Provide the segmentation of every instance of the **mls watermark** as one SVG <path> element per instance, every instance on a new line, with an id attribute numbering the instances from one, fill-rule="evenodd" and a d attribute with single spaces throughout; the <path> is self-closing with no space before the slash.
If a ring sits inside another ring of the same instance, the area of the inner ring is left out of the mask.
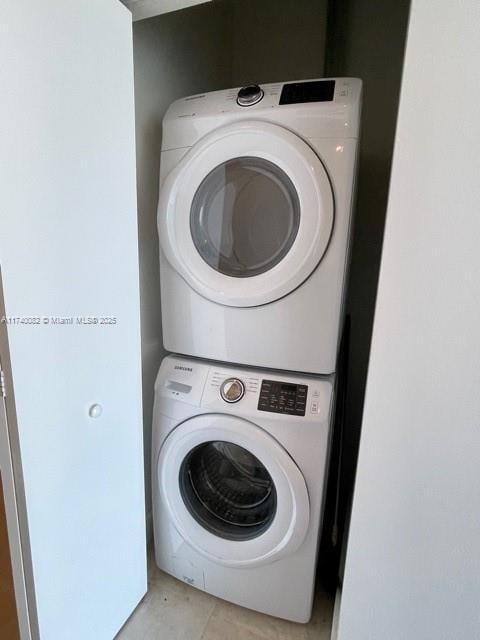
<path id="1" fill-rule="evenodd" d="M 53 326 L 57 325 L 72 326 L 109 326 L 116 325 L 118 321 L 117 317 L 112 315 L 98 316 L 93 315 L 71 316 L 43 316 L 3 316 L 0 320 L 1 324 L 23 326 L 21 325 L 32 326 Z"/>

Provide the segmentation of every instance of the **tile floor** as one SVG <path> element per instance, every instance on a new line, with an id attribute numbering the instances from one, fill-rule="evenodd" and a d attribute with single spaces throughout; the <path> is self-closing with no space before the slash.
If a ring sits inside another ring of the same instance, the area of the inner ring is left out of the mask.
<path id="1" fill-rule="evenodd" d="M 117 636 L 115 640 L 330 640 L 333 610 L 333 597 L 321 590 L 317 590 L 312 618 L 309 624 L 303 625 L 281 620 L 236 606 L 191 587 L 157 569 L 152 556 L 149 556 L 149 591 Z"/>

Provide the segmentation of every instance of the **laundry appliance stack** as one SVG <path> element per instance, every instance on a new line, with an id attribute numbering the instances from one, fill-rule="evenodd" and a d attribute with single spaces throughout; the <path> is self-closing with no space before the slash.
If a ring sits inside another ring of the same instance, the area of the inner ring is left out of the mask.
<path id="1" fill-rule="evenodd" d="M 251 86 L 192 96 L 173 102 L 164 117 L 158 216 L 163 335 L 165 348 L 175 354 L 164 359 L 156 380 L 152 456 L 154 527 L 156 561 L 160 568 L 182 580 L 219 597 L 268 614 L 300 622 L 310 619 L 325 491 L 335 394 L 335 370 L 342 326 L 350 241 L 361 100 L 361 81 L 349 77 Z"/>

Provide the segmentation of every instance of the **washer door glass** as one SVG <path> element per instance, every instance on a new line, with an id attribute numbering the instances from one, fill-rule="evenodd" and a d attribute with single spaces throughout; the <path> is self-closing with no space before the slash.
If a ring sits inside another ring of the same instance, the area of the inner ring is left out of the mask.
<path id="1" fill-rule="evenodd" d="M 242 278 L 258 275 L 271 269 L 283 259 L 290 249 L 297 235 L 300 222 L 300 203 L 295 187 L 285 172 L 273 163 L 263 158 L 249 157 L 240 157 L 226 161 L 212 170 L 204 179 L 198 188 L 192 202 L 190 216 L 190 225 L 193 242 L 200 255 L 212 268 L 225 275 Z"/>
<path id="2" fill-rule="evenodd" d="M 224 441 L 208 441 L 194 448 L 185 459 L 181 467 L 179 477 L 181 495 L 189 512 L 204 528 L 218 536 L 228 540 L 249 540 L 257 537 L 267 530 L 275 517 L 277 500 L 275 487 L 271 477 L 264 465 L 247 450 L 233 443 Z"/>

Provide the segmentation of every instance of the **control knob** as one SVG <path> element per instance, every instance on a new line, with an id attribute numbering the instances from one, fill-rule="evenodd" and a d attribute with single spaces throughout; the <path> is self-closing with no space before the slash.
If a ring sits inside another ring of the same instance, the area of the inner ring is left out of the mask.
<path id="1" fill-rule="evenodd" d="M 239 401 L 244 396 L 245 392 L 245 385 L 240 379 L 236 378 L 227 378 L 222 384 L 220 389 L 220 393 L 223 400 L 229 403 L 234 403 Z"/>
<path id="2" fill-rule="evenodd" d="M 237 101 L 238 105 L 245 107 L 254 105 L 261 101 L 264 96 L 264 92 L 259 85 L 249 85 L 240 89 L 237 96 Z"/>

